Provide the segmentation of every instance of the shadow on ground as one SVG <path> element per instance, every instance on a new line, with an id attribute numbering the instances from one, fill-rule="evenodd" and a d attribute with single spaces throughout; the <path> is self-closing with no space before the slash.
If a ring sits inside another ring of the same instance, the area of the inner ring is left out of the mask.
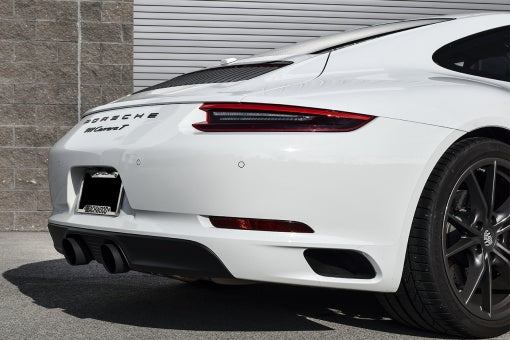
<path id="1" fill-rule="evenodd" d="M 87 266 L 71 267 L 62 259 L 27 264 L 3 273 L 4 278 L 18 287 L 21 292 L 33 299 L 34 303 L 46 308 L 58 308 L 75 317 L 102 320 L 114 323 L 156 328 L 205 331 L 299 331 L 332 329 L 323 323 L 341 324 L 392 333 L 429 337 L 434 337 L 433 334 L 420 332 L 400 325 L 389 319 L 372 294 L 366 293 L 325 289 L 265 284 L 245 286 L 221 286 L 204 283 L 185 284 L 171 279 L 131 272 L 125 274 L 109 275 L 95 262 Z"/>

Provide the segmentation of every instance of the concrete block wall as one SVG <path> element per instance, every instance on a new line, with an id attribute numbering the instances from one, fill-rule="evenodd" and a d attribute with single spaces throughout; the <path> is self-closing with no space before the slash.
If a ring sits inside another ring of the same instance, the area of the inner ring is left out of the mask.
<path id="1" fill-rule="evenodd" d="M 46 230 L 47 219 L 51 210 L 47 176 L 47 158 L 50 147 L 78 121 L 81 114 L 90 108 L 105 103 L 132 92 L 132 20 L 133 7 L 132 0 L 119 1 L 51 0 L 0 0 L 0 230 Z"/>

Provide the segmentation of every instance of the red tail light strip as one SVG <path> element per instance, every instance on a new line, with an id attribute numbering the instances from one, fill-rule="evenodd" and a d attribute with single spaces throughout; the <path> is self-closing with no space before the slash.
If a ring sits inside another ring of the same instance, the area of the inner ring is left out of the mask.
<path id="1" fill-rule="evenodd" d="M 366 115 L 330 110 L 304 107 L 281 105 L 249 103 L 205 103 L 199 108 L 207 113 L 207 121 L 192 125 L 199 130 L 209 132 L 342 132 L 351 131 L 359 128 L 376 117 Z"/>
<path id="2" fill-rule="evenodd" d="M 284 232 L 307 233 L 312 233 L 314 232 L 310 227 L 303 223 L 291 221 L 271 220 L 246 218 L 224 217 L 211 216 L 209 218 L 212 224 L 217 228 L 230 229 L 252 230 L 261 231 Z"/>
<path id="3" fill-rule="evenodd" d="M 280 105 L 268 104 L 244 103 L 205 103 L 199 108 L 202 110 L 207 112 L 216 110 L 253 111 L 263 111 L 287 113 L 309 114 L 316 115 L 354 119 L 368 121 L 372 119 L 373 117 L 365 115 L 329 110 L 304 107 Z"/>

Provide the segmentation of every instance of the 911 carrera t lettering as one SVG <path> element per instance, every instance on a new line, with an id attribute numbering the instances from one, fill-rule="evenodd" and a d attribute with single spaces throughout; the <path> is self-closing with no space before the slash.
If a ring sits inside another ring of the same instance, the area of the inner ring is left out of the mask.
<path id="1" fill-rule="evenodd" d="M 121 126 L 114 126 L 106 127 L 100 126 L 96 127 L 92 127 L 85 129 L 84 133 L 98 132 L 102 132 L 115 131 L 121 130 L 129 126 L 129 124 L 125 124 Z"/>

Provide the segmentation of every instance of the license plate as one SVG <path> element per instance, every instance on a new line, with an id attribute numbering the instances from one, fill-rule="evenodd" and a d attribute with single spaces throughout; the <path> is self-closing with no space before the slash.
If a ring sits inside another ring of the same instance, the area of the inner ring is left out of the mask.
<path id="1" fill-rule="evenodd" d="M 112 216 L 118 216 L 120 208 L 123 192 L 123 188 L 122 181 L 117 171 L 92 171 L 85 174 L 82 182 L 78 201 L 77 210 L 78 213 Z"/>

